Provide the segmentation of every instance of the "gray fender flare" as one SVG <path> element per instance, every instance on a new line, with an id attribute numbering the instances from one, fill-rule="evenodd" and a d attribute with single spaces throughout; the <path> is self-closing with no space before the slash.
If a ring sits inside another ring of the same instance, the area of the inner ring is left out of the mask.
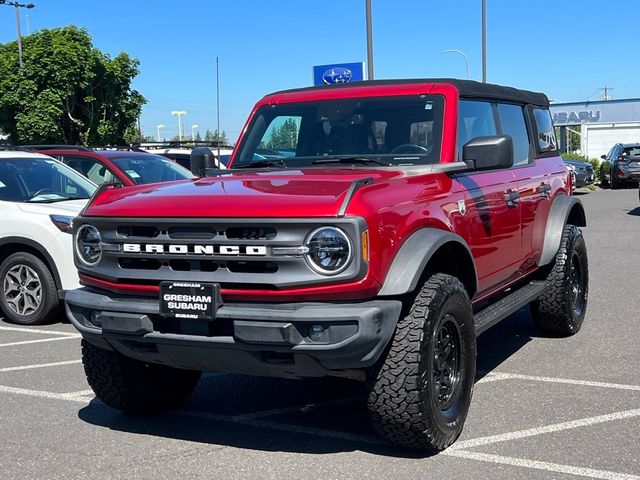
<path id="1" fill-rule="evenodd" d="M 403 244 L 399 250 L 388 272 L 383 285 L 378 295 L 385 296 L 401 295 L 415 290 L 427 265 L 437 251 L 446 244 L 454 244 L 455 248 L 465 256 L 469 256 L 463 260 L 470 262 L 470 267 L 473 272 L 467 282 L 474 293 L 477 286 L 477 278 L 472 254 L 469 247 L 463 238 L 451 232 L 435 228 L 427 227 L 414 232 Z M 474 295 L 470 291 L 470 296 Z"/>
<path id="2" fill-rule="evenodd" d="M 546 226 L 543 246 L 539 266 L 548 265 L 553 261 L 559 249 L 564 228 L 567 223 L 582 227 L 586 227 L 586 217 L 582 203 L 578 198 L 573 196 L 561 195 L 555 199 L 550 211 Z"/>

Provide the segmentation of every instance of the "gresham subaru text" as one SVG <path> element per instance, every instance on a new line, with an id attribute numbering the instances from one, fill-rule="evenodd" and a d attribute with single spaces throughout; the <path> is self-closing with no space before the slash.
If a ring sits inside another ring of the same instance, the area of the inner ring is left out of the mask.
<path id="1" fill-rule="evenodd" d="M 580 200 L 572 196 L 571 174 L 559 156 L 545 94 L 462 80 L 431 79 L 365 82 L 279 92 L 264 97 L 252 111 L 226 170 L 210 170 L 205 178 L 125 188 L 104 185 L 74 222 L 75 258 L 83 288 L 66 294 L 67 316 L 83 336 L 83 361 L 88 381 L 98 397 L 112 407 L 137 414 L 176 408 L 191 394 L 203 370 L 295 378 L 334 375 L 365 382 L 373 427 L 387 440 L 412 449 L 435 452 L 451 445 L 460 435 L 470 405 L 476 369 L 476 337 L 527 303 L 540 330 L 558 336 L 572 335 L 580 329 L 586 312 L 588 292 L 588 259 L 581 229 L 587 223 Z M 257 150 L 270 149 L 269 157 L 255 155 Z M 203 160 L 194 149 L 193 165 Z"/>

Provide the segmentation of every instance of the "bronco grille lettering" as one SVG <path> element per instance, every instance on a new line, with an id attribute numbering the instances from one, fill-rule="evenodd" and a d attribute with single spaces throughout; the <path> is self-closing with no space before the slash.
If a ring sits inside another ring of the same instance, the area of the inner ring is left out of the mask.
<path id="1" fill-rule="evenodd" d="M 124 243 L 122 249 L 126 253 L 141 253 L 162 254 L 167 253 L 171 254 L 198 255 L 235 255 L 258 256 L 265 256 L 267 253 L 267 246 L 262 246 L 248 245 L 244 246 L 232 245 L 201 245 L 197 244 L 193 245 L 177 244 L 148 244 Z"/>

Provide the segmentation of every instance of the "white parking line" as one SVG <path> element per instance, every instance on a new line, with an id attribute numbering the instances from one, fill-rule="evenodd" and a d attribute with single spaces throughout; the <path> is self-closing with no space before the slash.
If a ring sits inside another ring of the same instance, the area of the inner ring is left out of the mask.
<path id="1" fill-rule="evenodd" d="M 76 334 L 75 336 L 69 336 L 50 338 L 22 341 L 12 342 L 8 343 L 0 344 L 0 347 L 4 347 L 13 346 L 33 344 L 65 340 L 75 339 L 80 337 L 80 334 Z"/>
<path id="2" fill-rule="evenodd" d="M 635 385 L 600 382 L 551 377 L 526 375 L 521 374 L 505 373 L 498 372 L 494 373 L 491 373 L 479 380 L 476 384 L 503 380 L 516 379 L 532 381 L 582 386 L 606 388 L 635 391 L 640 391 L 640 385 Z"/>
<path id="3" fill-rule="evenodd" d="M 444 455 L 498 464 L 535 469 L 550 472 L 567 474 L 580 476 L 597 479 L 614 480 L 640 480 L 640 476 L 609 471 L 546 462 L 481 453 L 474 452 L 450 448 L 443 452 Z"/>
<path id="4" fill-rule="evenodd" d="M 7 372 L 19 371 L 33 369 L 52 367 L 68 365 L 83 363 L 81 360 L 71 360 L 69 361 L 65 361 L 49 363 L 28 365 L 21 366 L 0 368 L 0 373 Z"/>
<path id="5" fill-rule="evenodd" d="M 68 336 L 77 337 L 79 334 L 75 332 L 67 332 L 52 330 L 47 330 L 28 328 L 24 327 L 0 326 L 0 331 L 9 331 L 29 333 L 44 334 L 58 335 L 63 336 Z"/>
<path id="6" fill-rule="evenodd" d="M 480 437 L 464 441 L 457 442 L 449 449 L 465 449 L 507 441 L 520 439 L 543 434 L 551 433 L 583 427 L 619 420 L 636 417 L 640 417 L 640 409 L 633 409 L 597 416 L 589 417 L 581 419 L 538 427 L 495 435 Z"/>
<path id="7" fill-rule="evenodd" d="M 13 387 L 0 385 L 0 393 L 9 393 L 34 397 L 45 398 L 50 399 L 71 401 L 79 403 L 87 403 L 87 399 L 77 396 L 78 392 L 60 393 L 55 393 L 46 391 L 27 389 Z"/>

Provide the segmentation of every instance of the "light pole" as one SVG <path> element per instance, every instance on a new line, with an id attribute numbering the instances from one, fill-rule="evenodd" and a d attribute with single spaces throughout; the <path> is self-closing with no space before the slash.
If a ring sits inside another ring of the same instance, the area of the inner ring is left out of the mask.
<path id="1" fill-rule="evenodd" d="M 30 9 L 36 6 L 32 3 L 24 4 L 14 1 L 0 0 L 0 4 L 4 4 L 10 6 L 14 6 L 16 10 L 16 22 L 17 38 L 19 58 L 19 65 L 21 69 L 23 65 L 22 54 L 22 41 L 21 34 L 20 17 L 20 13 L 19 8 L 25 8 Z"/>
<path id="2" fill-rule="evenodd" d="M 468 81 L 469 77 L 469 63 L 466 55 L 461 50 L 455 49 L 447 49 L 442 51 L 442 53 L 456 53 L 462 55 L 465 61 L 466 67 L 466 78 Z"/>
<path id="3" fill-rule="evenodd" d="M 192 141 L 195 141 L 195 132 L 199 125 L 195 124 L 193 124 L 192 126 L 191 124 Z"/>
<path id="4" fill-rule="evenodd" d="M 159 142 L 161 141 L 160 136 L 160 130 L 163 128 L 165 128 L 165 125 L 163 124 L 159 124 L 156 126 L 157 130 L 157 141 Z"/>
<path id="5" fill-rule="evenodd" d="M 177 116 L 178 118 L 178 128 L 179 126 L 178 134 L 179 140 L 182 141 L 182 130 L 181 117 L 185 115 L 186 115 L 187 112 L 183 110 L 179 111 L 175 110 L 171 112 L 172 116 Z"/>
<path id="6" fill-rule="evenodd" d="M 371 0 L 366 0 L 366 20 L 367 42 L 367 65 L 368 71 L 367 80 L 374 80 L 373 48 L 372 39 L 372 25 L 371 4 Z"/>
<path id="7" fill-rule="evenodd" d="M 485 83 L 487 82 L 486 67 L 486 24 L 486 0 L 482 0 L 482 82 Z"/>

